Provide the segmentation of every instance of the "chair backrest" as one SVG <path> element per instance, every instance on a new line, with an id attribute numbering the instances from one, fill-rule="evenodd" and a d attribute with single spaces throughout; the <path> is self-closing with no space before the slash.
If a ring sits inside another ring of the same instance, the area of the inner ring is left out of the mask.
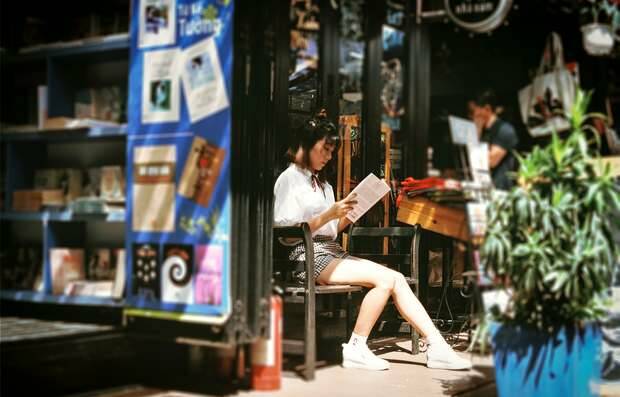
<path id="1" fill-rule="evenodd" d="M 398 270 L 404 274 L 410 276 L 413 269 L 413 265 L 417 262 L 416 253 L 416 227 L 368 227 L 352 225 L 349 229 L 349 251 L 351 255 L 376 262 Z M 382 248 L 377 245 L 368 245 L 368 240 L 376 239 L 381 242 L 384 238 L 390 239 L 389 248 L 388 253 L 376 252 Z"/>

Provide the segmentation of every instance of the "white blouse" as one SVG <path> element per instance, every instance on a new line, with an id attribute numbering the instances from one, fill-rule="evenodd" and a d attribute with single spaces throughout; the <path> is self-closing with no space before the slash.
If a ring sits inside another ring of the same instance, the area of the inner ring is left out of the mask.
<path id="1" fill-rule="evenodd" d="M 311 180 L 311 171 L 292 163 L 285 171 L 281 173 L 276 182 L 274 188 L 275 203 L 274 208 L 274 220 L 275 226 L 292 226 L 303 222 L 307 222 L 329 209 L 335 202 L 333 190 L 328 182 L 324 182 L 324 191 L 318 186 L 313 188 Z M 313 236 L 326 236 L 336 239 L 338 231 L 338 219 L 334 219 L 313 232 Z"/>

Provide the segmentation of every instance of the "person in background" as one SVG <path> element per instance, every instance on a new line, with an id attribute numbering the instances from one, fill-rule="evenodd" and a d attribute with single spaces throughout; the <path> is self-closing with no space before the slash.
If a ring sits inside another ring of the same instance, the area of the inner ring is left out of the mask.
<path id="1" fill-rule="evenodd" d="M 336 240 L 338 234 L 351 222 L 345 217 L 357 203 L 354 193 L 339 201 L 335 202 L 333 188 L 326 179 L 325 171 L 340 143 L 339 131 L 323 114 L 306 121 L 302 127 L 299 143 L 292 146 L 287 154 L 290 162 L 289 167 L 279 175 L 274 187 L 274 225 L 279 226 L 292 226 L 307 222 L 312 233 L 315 263 L 315 274 L 302 276 L 311 277 L 319 284 L 346 284 L 363 286 L 369 289 L 362 302 L 355 326 L 349 342 L 342 345 L 343 367 L 373 370 L 389 370 L 389 362 L 376 356 L 367 346 L 367 338 L 390 297 L 393 299 L 401 315 L 425 337 L 428 344 L 427 354 L 427 367 L 432 368 L 459 370 L 471 368 L 471 362 L 457 355 L 446 342 L 413 292 L 403 274 L 371 261 L 350 256 Z M 298 240 L 293 242 L 285 241 L 289 247 L 289 260 L 305 261 L 304 244 Z"/>
<path id="2" fill-rule="evenodd" d="M 493 91 L 487 90 L 468 102 L 468 109 L 469 115 L 478 128 L 479 138 L 481 142 L 485 142 L 489 144 L 489 165 L 494 186 L 498 189 L 507 190 L 512 187 L 513 181 L 508 174 L 516 169 L 516 160 L 512 151 L 516 149 L 519 141 L 514 127 L 508 122 L 500 118 L 498 114 L 498 106 L 496 97 Z"/>

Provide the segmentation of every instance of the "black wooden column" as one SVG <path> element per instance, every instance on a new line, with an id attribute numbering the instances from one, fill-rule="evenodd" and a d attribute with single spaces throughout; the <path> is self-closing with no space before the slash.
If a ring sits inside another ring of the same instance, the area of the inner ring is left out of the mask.
<path id="1" fill-rule="evenodd" d="M 383 56 L 382 37 L 382 26 L 385 19 L 386 7 L 385 0 L 368 0 L 365 2 L 364 17 L 365 49 L 363 69 L 362 88 L 363 93 L 362 116 L 362 165 L 364 172 L 364 176 L 371 172 L 378 176 L 380 175 L 381 149 L 381 122 L 382 110 L 380 97 L 382 88 L 381 69 L 381 64 Z"/>
<path id="2" fill-rule="evenodd" d="M 431 47 L 429 27 L 424 24 L 417 24 L 415 18 L 415 0 L 408 0 L 407 5 L 406 19 L 405 54 L 404 97 L 405 114 L 403 118 L 404 146 L 404 175 L 416 178 L 422 178 L 427 176 L 427 151 L 429 139 L 431 76 Z"/>
<path id="3" fill-rule="evenodd" d="M 271 295 L 273 194 L 274 174 L 277 134 L 286 134 L 288 55 L 288 3 L 275 0 L 268 0 L 259 4 L 249 0 L 240 0 L 236 5 L 234 43 L 231 162 L 232 220 L 231 249 L 231 270 L 232 314 L 226 329 L 229 338 L 239 343 L 247 343 L 259 335 L 267 335 L 269 330 L 269 299 Z"/>
<path id="4" fill-rule="evenodd" d="M 337 11 L 331 6 L 332 0 L 320 0 L 320 41 L 319 45 L 320 49 L 319 60 L 320 81 L 319 90 L 319 106 L 326 106 L 329 119 L 338 126 L 339 106 L 339 16 Z"/>

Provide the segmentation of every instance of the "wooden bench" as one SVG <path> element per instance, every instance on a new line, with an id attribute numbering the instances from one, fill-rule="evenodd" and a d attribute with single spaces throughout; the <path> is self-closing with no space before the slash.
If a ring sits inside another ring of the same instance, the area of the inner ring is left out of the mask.
<path id="1" fill-rule="evenodd" d="M 303 285 L 294 279 L 293 273 L 297 271 L 305 271 L 307 275 L 313 275 L 315 270 L 313 243 L 310 229 L 307 223 L 303 223 L 299 226 L 287 227 L 274 227 L 274 278 L 276 283 L 280 284 L 284 294 L 284 303 L 304 304 L 304 335 L 303 340 L 284 339 L 282 348 L 284 353 L 304 356 L 303 376 L 307 381 L 315 378 L 317 338 L 316 327 L 317 305 L 317 296 L 340 294 L 346 302 L 347 334 L 351 332 L 351 323 L 353 319 L 352 293 L 362 292 L 362 287 L 347 285 L 332 285 L 328 286 L 316 285 L 313 276 L 306 277 Z M 302 240 L 305 246 L 306 260 L 301 262 L 296 262 L 288 260 L 285 247 L 278 240 L 283 238 L 294 238 Z"/>

